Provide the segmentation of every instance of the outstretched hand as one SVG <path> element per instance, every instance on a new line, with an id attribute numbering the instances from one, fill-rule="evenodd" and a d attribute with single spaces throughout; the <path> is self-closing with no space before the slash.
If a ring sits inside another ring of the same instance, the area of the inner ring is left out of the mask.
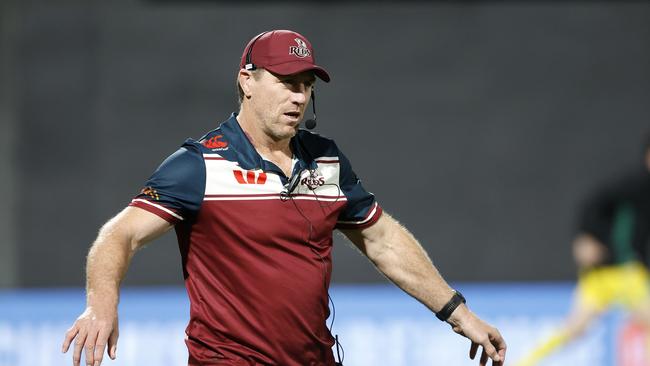
<path id="1" fill-rule="evenodd" d="M 117 312 L 113 311 L 100 312 L 96 311 L 90 306 L 79 317 L 72 326 L 66 333 L 62 347 L 62 352 L 66 353 L 74 339 L 73 366 L 80 366 L 82 349 L 85 350 L 86 366 L 97 366 L 101 365 L 105 349 L 108 347 L 108 355 L 113 361 L 116 357 L 116 347 L 119 334 Z"/>
<path id="2" fill-rule="evenodd" d="M 470 358 L 473 360 L 476 356 L 479 347 L 483 347 L 479 361 L 479 366 L 487 366 L 488 359 L 492 359 L 492 366 L 501 366 L 504 364 L 507 346 L 499 331 L 479 318 L 474 314 L 465 306 L 461 305 L 453 312 L 448 321 L 454 331 L 459 334 L 469 339 L 472 343 L 469 353 Z"/>

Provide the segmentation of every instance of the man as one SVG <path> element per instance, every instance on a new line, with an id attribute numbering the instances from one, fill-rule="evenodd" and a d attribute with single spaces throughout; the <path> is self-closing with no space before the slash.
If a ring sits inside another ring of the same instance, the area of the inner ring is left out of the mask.
<path id="1" fill-rule="evenodd" d="M 250 41 L 244 50 L 237 79 L 241 105 L 239 112 L 197 141 L 189 140 L 175 153 L 166 159 L 127 208 L 105 224 L 89 252 L 87 266 L 87 307 L 66 334 L 62 349 L 65 353 L 74 339 L 73 363 L 78 366 L 83 348 L 87 365 L 100 365 L 106 347 L 110 357 L 115 359 L 118 334 L 117 306 L 120 282 L 136 249 L 174 227 L 178 237 L 185 281 L 191 305 L 189 325 L 186 330 L 190 365 L 334 365 L 333 338 L 325 323 L 329 313 L 327 292 L 331 271 L 332 231 L 339 228 L 390 279 L 449 323 L 453 330 L 473 341 L 469 354 L 474 358 L 479 346 L 483 349 L 479 363 L 484 366 L 490 357 L 497 366 L 504 361 L 506 345 L 498 331 L 475 316 L 464 304 L 464 298 L 447 285 L 412 235 L 381 209 L 374 197 L 363 188 L 346 158 L 332 141 L 298 128 L 311 97 L 316 76 L 326 82 L 330 80 L 328 73 L 314 62 L 313 48 L 304 36 L 291 31 L 278 30 L 262 33 Z"/>
<path id="2" fill-rule="evenodd" d="M 582 208 L 578 231 L 573 243 L 573 253 L 579 272 L 579 277 L 572 310 L 562 327 L 540 344 L 516 364 L 520 366 L 534 366 L 554 351 L 580 336 L 593 321 L 614 305 L 622 305 L 639 324 L 650 330 L 650 292 L 648 288 L 649 273 L 647 269 L 648 249 L 650 242 L 650 138 L 647 139 L 644 149 L 644 169 L 605 187 L 596 192 Z"/>

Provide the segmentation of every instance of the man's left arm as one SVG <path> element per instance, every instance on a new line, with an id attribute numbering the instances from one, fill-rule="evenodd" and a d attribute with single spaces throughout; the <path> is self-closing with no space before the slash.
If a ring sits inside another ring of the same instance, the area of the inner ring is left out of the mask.
<path id="1" fill-rule="evenodd" d="M 453 296 L 454 292 L 441 276 L 422 247 L 410 232 L 389 215 L 384 212 L 377 222 L 368 227 L 360 229 L 340 229 L 383 274 L 399 287 L 422 303 L 435 313 L 441 310 Z M 460 304 L 451 314 L 447 320 L 455 332 L 466 337 L 471 340 L 470 358 L 474 359 L 479 346 L 484 347 L 479 361 L 481 366 L 486 365 L 488 358 L 493 359 L 493 366 L 502 365 L 506 355 L 506 344 L 498 330 L 485 322 L 472 313 L 465 304 Z"/>

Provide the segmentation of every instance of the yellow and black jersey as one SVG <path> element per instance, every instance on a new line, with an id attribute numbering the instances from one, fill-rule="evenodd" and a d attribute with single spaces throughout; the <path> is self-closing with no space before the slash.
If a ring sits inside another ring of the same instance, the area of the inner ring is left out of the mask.
<path id="1" fill-rule="evenodd" d="M 595 309 L 604 310 L 613 305 L 620 305 L 629 310 L 634 310 L 646 305 L 650 297 L 650 290 L 648 287 L 650 276 L 646 266 L 638 262 L 631 262 L 622 264 L 602 266 L 585 271 L 579 275 L 576 294 L 578 296 L 581 303 L 590 305 L 590 307 Z"/>

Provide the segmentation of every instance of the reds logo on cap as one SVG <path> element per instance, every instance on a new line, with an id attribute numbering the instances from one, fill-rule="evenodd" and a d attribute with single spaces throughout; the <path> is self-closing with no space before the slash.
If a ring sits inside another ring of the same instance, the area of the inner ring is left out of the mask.
<path id="1" fill-rule="evenodd" d="M 307 57 L 311 55 L 311 51 L 308 48 L 306 44 L 303 40 L 299 38 L 295 38 L 295 42 L 299 45 L 297 46 L 290 46 L 289 49 L 289 53 L 301 58 Z"/>

